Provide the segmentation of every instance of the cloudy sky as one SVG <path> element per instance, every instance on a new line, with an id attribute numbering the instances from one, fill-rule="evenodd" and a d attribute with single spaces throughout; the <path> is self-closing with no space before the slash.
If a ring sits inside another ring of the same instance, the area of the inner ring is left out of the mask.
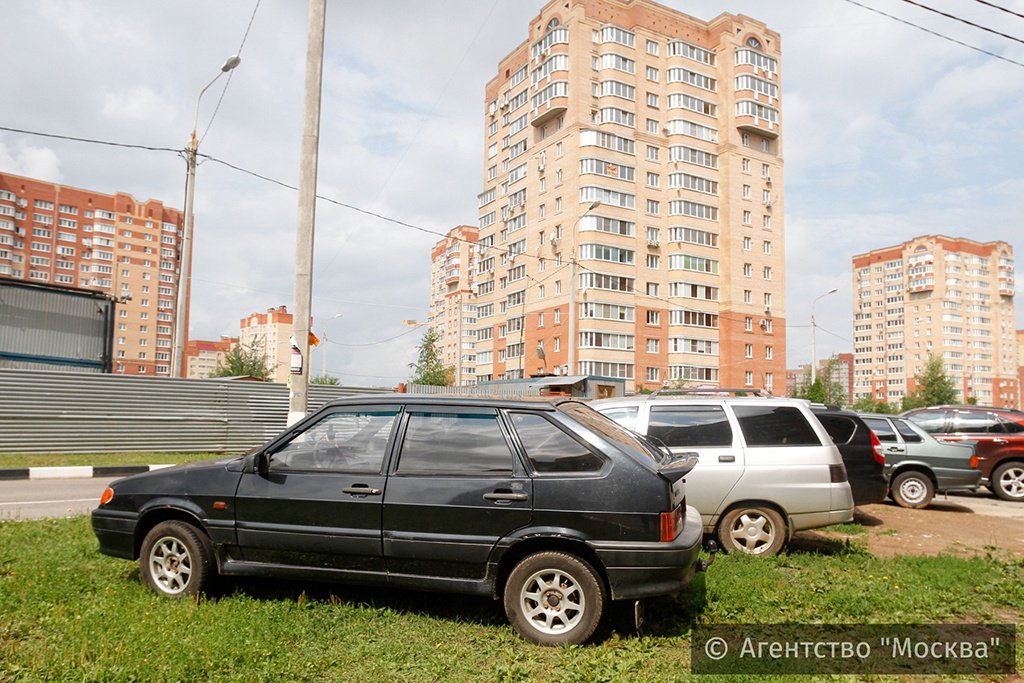
<path id="1" fill-rule="evenodd" d="M 707 21 L 725 11 L 757 17 L 781 33 L 786 191 L 788 364 L 808 362 L 810 298 L 835 286 L 839 292 L 818 305 L 818 356 L 850 349 L 852 333 L 850 255 L 927 233 L 1006 241 L 1024 250 L 1024 67 L 971 50 L 841 0 L 668 0 L 665 4 Z M 61 0 L 4 0 L 0 7 L 6 47 L 0 127 L 175 149 L 186 145 L 198 93 L 229 55 L 237 52 L 256 9 L 237 67 L 210 126 L 225 77 L 205 94 L 200 115 L 201 153 L 287 184 L 297 185 L 301 131 L 307 5 L 290 0 L 178 0 L 174 3 Z M 501 58 L 526 38 L 527 24 L 544 4 L 538 0 L 378 0 L 360 3 L 329 0 L 318 192 L 330 199 L 437 232 L 477 220 L 476 195 L 481 189 L 483 88 Z M 425 319 L 432 236 L 323 201 L 318 204 L 313 304 L 314 330 L 327 337 L 327 370 L 349 385 L 390 385 L 406 377 L 421 331 L 401 324 L 403 319 Z M 198 167 L 191 337 L 208 338 L 236 334 L 240 317 L 281 304 L 293 306 L 296 192 L 209 160 Z M 185 162 L 173 153 L 100 146 L 0 131 L 0 170 L 105 192 L 121 191 L 182 207 Z M 861 0 L 864 4 L 1024 65 L 1024 45 L 944 18 L 900 0 Z M 1024 19 L 968 0 L 925 0 L 926 4 L 1024 40 Z M 1024 15 L 1024 0 L 994 0 L 1003 7 Z M 314 371 L 322 371 L 323 351 L 313 351 Z M 1018 296 L 1018 327 L 1024 325 L 1022 297 Z"/>

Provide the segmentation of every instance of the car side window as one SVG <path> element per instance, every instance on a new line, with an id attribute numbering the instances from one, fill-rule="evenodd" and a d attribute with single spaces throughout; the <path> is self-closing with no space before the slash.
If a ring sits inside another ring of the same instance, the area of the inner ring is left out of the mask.
<path id="1" fill-rule="evenodd" d="M 964 412 L 954 412 L 954 431 L 958 433 L 1002 433 L 1003 430 L 996 416 L 984 413 Z"/>
<path id="2" fill-rule="evenodd" d="M 539 473 L 579 473 L 600 471 L 605 461 L 541 415 L 525 413 L 511 413 L 510 418 L 534 470 Z"/>
<path id="3" fill-rule="evenodd" d="M 270 454 L 269 471 L 313 471 L 322 470 L 363 473 L 375 473 L 381 470 L 391 433 L 400 409 L 388 407 L 379 409 L 345 410 L 329 413 Z"/>
<path id="4" fill-rule="evenodd" d="M 602 409 L 599 410 L 602 414 L 629 430 L 636 431 L 636 421 L 638 413 L 638 406 L 628 406 L 626 407 L 621 407 Z"/>
<path id="5" fill-rule="evenodd" d="M 792 446 L 821 446 L 822 443 L 800 410 L 790 406 L 735 405 L 734 411 L 740 424 L 741 430 L 748 446 L 753 447 Z"/>
<path id="6" fill-rule="evenodd" d="M 493 475 L 510 475 L 513 470 L 513 454 L 498 422 L 496 412 L 475 413 L 471 412 L 460 413 L 411 411 L 398 462 L 397 474 Z"/>
<path id="7" fill-rule="evenodd" d="M 878 438 L 881 443 L 898 443 L 899 440 L 895 432 L 890 424 L 887 420 L 879 418 L 863 418 L 865 422 Z M 918 437 L 918 441 L 921 439 Z"/>
<path id="8" fill-rule="evenodd" d="M 918 433 L 903 419 L 893 419 L 893 423 L 899 433 L 907 443 L 920 443 L 924 441 L 924 438 Z"/>
<path id="9" fill-rule="evenodd" d="M 1013 421 L 1002 418 L 998 419 L 1005 432 L 1010 433 L 1015 433 L 1024 432 L 1024 425 Z"/>
<path id="10" fill-rule="evenodd" d="M 913 414 L 906 416 L 923 430 L 929 433 L 943 433 L 945 421 L 945 413 L 941 411 L 928 411 Z"/>
<path id="11" fill-rule="evenodd" d="M 857 424 L 848 417 L 839 415 L 832 415 L 825 413 L 814 413 L 835 444 L 846 444 L 850 442 L 857 430 Z"/>
<path id="12" fill-rule="evenodd" d="M 702 447 L 731 446 L 733 442 L 732 430 L 724 409 L 719 406 L 694 406 L 652 406 L 650 411 L 648 435 L 657 438 L 670 447 Z"/>

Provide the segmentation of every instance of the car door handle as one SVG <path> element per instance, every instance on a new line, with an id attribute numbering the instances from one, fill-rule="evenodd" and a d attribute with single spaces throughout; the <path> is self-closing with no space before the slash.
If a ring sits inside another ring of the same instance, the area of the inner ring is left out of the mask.
<path id="1" fill-rule="evenodd" d="M 996 444 L 1005 444 L 1009 442 L 1005 439 L 999 438 L 995 438 L 991 441 Z"/>
<path id="2" fill-rule="evenodd" d="M 500 501 L 526 501 L 528 498 L 527 494 L 523 493 L 499 492 L 493 492 L 482 495 L 485 500 Z"/>
<path id="3" fill-rule="evenodd" d="M 888 447 L 886 450 L 889 452 L 901 452 L 902 449 L 898 447 L 894 446 L 892 447 Z"/>
<path id="4" fill-rule="evenodd" d="M 342 489 L 343 494 L 344 493 L 355 495 L 381 495 L 381 490 L 377 488 L 373 488 L 363 485 L 355 485 L 357 486 L 347 487 Z"/>
<path id="5" fill-rule="evenodd" d="M 736 461 L 735 456 L 731 455 L 718 455 L 718 461 L 720 462 L 731 463 Z"/>

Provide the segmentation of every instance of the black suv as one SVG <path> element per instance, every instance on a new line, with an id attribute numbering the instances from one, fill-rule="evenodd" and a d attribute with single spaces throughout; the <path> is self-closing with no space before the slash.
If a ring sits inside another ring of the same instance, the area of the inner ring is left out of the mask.
<path id="1" fill-rule="evenodd" d="M 885 460 L 879 439 L 858 415 L 854 412 L 813 403 L 811 409 L 831 437 L 842 456 L 855 505 L 879 503 L 886 499 L 888 491 L 888 480 L 884 470 Z"/>
<path id="2" fill-rule="evenodd" d="M 634 600 L 678 592 L 705 563 L 698 560 L 702 530 L 700 515 L 685 503 L 683 479 L 697 459 L 666 454 L 583 404 L 569 399 L 546 402 L 376 394 L 332 401 L 264 446 L 244 456 L 150 472 L 113 482 L 92 514 L 92 524 L 103 554 L 139 560 L 143 581 L 159 594 L 176 597 L 198 593 L 214 573 L 330 581 L 487 595 L 501 599 L 512 626 L 526 639 L 543 644 L 580 644 L 594 633 L 608 600 Z"/>

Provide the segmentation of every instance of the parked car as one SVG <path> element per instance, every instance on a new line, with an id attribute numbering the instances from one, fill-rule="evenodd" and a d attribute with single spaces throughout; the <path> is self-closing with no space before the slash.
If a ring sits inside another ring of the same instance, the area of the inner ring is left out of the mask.
<path id="1" fill-rule="evenodd" d="M 487 595 L 502 600 L 510 623 L 524 638 L 542 644 L 581 643 L 594 633 L 608 600 L 636 600 L 678 592 L 706 562 L 698 559 L 702 532 L 699 514 L 686 504 L 684 479 L 697 460 L 658 450 L 580 402 L 565 399 L 546 402 L 399 395 L 338 398 L 246 456 L 175 467 L 117 480 L 105 491 L 91 521 L 103 554 L 139 561 L 142 580 L 159 595 L 178 597 L 199 593 L 213 574 L 319 580 Z"/>
<path id="2" fill-rule="evenodd" d="M 1024 411 L 967 405 L 948 405 L 909 410 L 901 414 L 941 441 L 953 442 L 974 441 L 979 461 L 978 467 L 982 472 L 982 484 L 989 487 L 999 498 L 1011 501 L 1024 502 Z"/>
<path id="3" fill-rule="evenodd" d="M 700 462 L 688 476 L 687 502 L 700 512 L 706 533 L 715 534 L 724 549 L 756 555 L 776 554 L 794 532 L 852 520 L 854 504 L 843 461 L 829 435 L 811 412 L 806 401 L 791 399 L 716 397 L 667 397 L 599 400 L 591 403 L 594 408 L 628 428 L 661 442 L 674 454 L 697 453 Z"/>
<path id="4" fill-rule="evenodd" d="M 861 413 L 861 417 L 882 443 L 886 457 L 885 471 L 890 483 L 890 495 L 897 504 L 909 508 L 922 508 L 928 506 L 936 492 L 973 491 L 979 487 L 982 476 L 972 442 L 952 443 L 940 442 L 908 419 L 889 415 Z"/>
<path id="5" fill-rule="evenodd" d="M 879 439 L 856 413 L 818 404 L 811 404 L 812 411 L 825 428 L 840 452 L 845 466 L 855 505 L 862 505 L 883 502 L 887 497 L 889 483 L 884 471 L 886 461 Z"/>

